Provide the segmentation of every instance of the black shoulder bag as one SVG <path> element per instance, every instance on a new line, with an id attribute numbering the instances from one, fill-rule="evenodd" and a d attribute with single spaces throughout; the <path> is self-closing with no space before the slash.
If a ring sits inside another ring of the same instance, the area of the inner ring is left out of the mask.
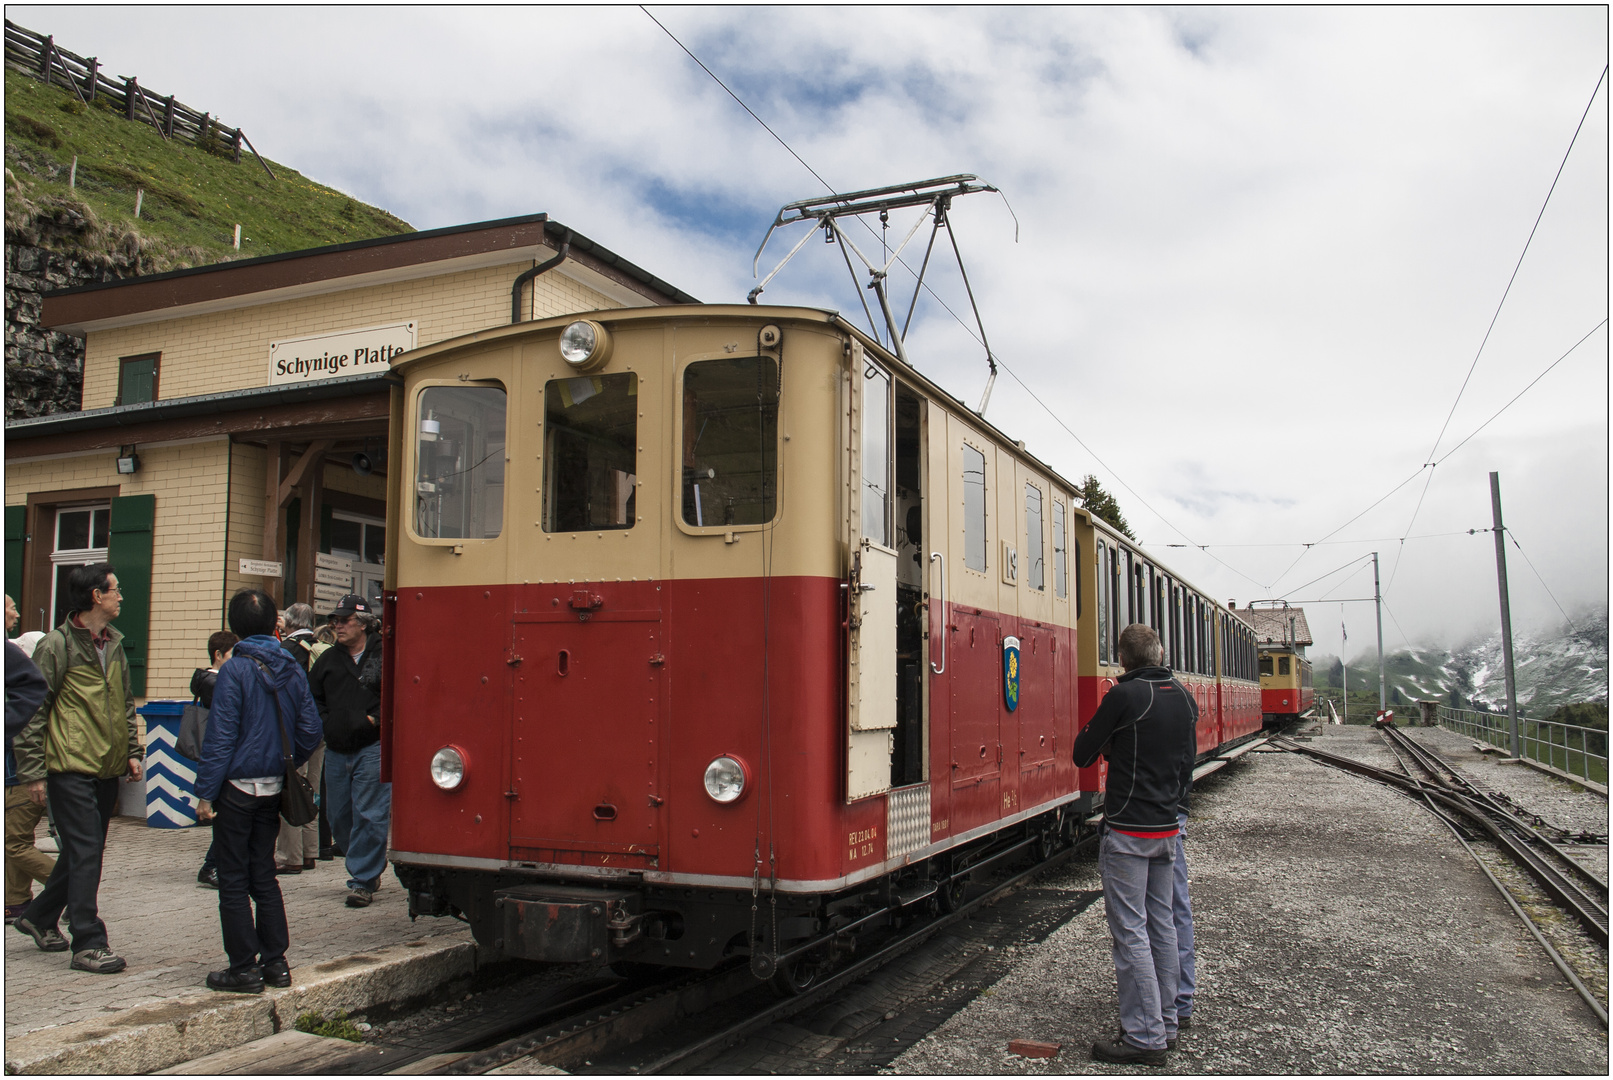
<path id="1" fill-rule="evenodd" d="M 298 770 L 295 760 L 294 742 L 282 708 L 278 692 L 269 676 L 268 668 L 260 661 L 255 661 L 266 678 L 281 728 L 285 777 L 279 813 L 285 822 L 294 827 L 304 826 L 315 820 L 317 813 L 317 799 L 310 783 Z"/>

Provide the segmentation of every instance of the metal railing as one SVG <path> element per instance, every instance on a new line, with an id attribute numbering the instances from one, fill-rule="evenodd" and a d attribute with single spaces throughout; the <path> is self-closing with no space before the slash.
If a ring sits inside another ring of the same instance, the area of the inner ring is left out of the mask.
<path id="1" fill-rule="evenodd" d="M 1604 786 L 1608 783 L 1608 731 L 1548 721 L 1519 717 L 1520 756 Z M 1510 721 L 1507 715 L 1478 711 L 1456 709 L 1441 705 L 1438 710 L 1440 726 L 1504 749 L 1510 749 Z"/>

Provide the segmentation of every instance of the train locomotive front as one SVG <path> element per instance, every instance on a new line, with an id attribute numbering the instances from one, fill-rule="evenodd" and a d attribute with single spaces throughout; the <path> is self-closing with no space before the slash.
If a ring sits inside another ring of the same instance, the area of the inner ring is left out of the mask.
<path id="1" fill-rule="evenodd" d="M 1065 556 L 1050 513 L 1029 516 L 1027 486 L 1064 520 L 1072 496 L 1030 458 L 833 314 L 807 309 L 736 306 L 622 310 L 511 326 L 424 348 L 394 364 L 382 749 L 395 800 L 391 857 L 415 915 L 452 915 L 468 921 L 485 956 L 586 963 L 633 961 L 702 968 L 745 955 L 756 973 L 799 987 L 851 945 L 848 931 L 894 919 L 917 903 L 956 904 L 964 876 L 1007 851 L 1062 842 L 1075 830 L 1074 599 L 1044 565 Z M 985 498 L 1014 526 L 986 556 Z M 1008 572 L 1035 545 L 1037 587 Z"/>

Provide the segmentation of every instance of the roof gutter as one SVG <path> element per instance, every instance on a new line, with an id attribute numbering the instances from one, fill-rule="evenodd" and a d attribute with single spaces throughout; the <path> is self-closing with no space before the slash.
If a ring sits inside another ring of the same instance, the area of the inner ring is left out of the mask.
<path id="1" fill-rule="evenodd" d="M 562 264 L 569 256 L 573 232 L 568 228 L 558 253 L 555 257 L 529 269 L 517 277 L 512 286 L 512 324 L 523 322 L 521 303 L 523 287 L 530 281 Z"/>

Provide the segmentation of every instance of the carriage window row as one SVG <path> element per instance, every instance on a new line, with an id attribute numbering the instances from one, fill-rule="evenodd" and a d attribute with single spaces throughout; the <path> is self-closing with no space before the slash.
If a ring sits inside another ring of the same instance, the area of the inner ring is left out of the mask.
<path id="1" fill-rule="evenodd" d="M 968 569 L 986 573 L 988 548 L 986 458 L 983 451 L 965 442 L 960 449 L 964 500 L 964 563 Z M 1032 482 L 1025 485 L 1025 529 L 1022 563 L 1026 569 L 1024 579 L 1029 588 L 1044 592 L 1047 587 L 1046 531 L 1044 527 L 1046 502 L 1043 490 Z M 1054 592 L 1060 600 L 1069 596 L 1069 569 L 1066 509 L 1063 501 L 1056 498 L 1051 501 L 1053 563 L 1052 568 Z"/>
<path id="2" fill-rule="evenodd" d="M 1216 620 L 1214 604 L 1179 584 L 1128 550 L 1099 540 L 1097 546 L 1099 595 L 1097 599 L 1098 661 L 1104 664 L 1119 664 L 1119 635 L 1126 625 L 1141 622 L 1153 627 L 1161 639 L 1165 665 L 1182 673 L 1216 675 Z M 1226 615 L 1220 619 L 1221 673 L 1230 678 L 1255 679 L 1255 651 L 1252 632 L 1236 623 L 1236 616 Z"/>

